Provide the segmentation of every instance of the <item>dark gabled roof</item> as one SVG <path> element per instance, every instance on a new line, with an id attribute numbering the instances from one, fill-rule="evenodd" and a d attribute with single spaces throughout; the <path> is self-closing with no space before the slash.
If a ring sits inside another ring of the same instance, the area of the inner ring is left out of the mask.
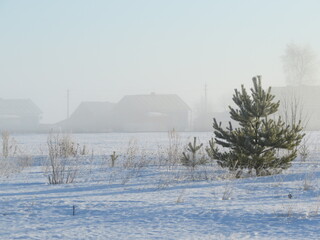
<path id="1" fill-rule="evenodd" d="M 115 107 L 116 111 L 139 110 L 146 112 L 157 112 L 164 113 L 168 112 L 191 111 L 190 107 L 176 94 L 152 94 L 148 95 L 128 95 L 124 97 L 119 101 Z"/>
<path id="2" fill-rule="evenodd" d="M 20 116 L 37 116 L 41 114 L 42 113 L 40 109 L 29 99 L 0 99 L 0 115 Z"/>
<path id="3" fill-rule="evenodd" d="M 106 102 L 82 102 L 71 116 L 71 119 L 75 119 L 80 118 L 78 119 L 85 118 L 104 117 L 104 116 L 109 115 L 113 108 L 115 104 L 114 103 Z"/>

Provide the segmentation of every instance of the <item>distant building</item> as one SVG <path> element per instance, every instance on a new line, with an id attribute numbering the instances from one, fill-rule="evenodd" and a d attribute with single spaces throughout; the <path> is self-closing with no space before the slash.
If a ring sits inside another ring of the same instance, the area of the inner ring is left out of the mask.
<path id="1" fill-rule="evenodd" d="M 307 130 L 320 130 L 320 99 L 318 99 L 320 95 L 320 86 L 310 86 L 302 85 L 300 86 L 272 87 L 271 93 L 276 96 L 276 100 L 280 100 L 280 104 L 279 113 L 283 118 L 288 118 L 290 123 L 292 116 L 297 120 L 301 119 Z"/>
<path id="2" fill-rule="evenodd" d="M 115 104 L 108 102 L 82 102 L 75 111 L 70 117 L 70 118 L 63 121 L 58 124 L 62 129 L 62 130 L 66 130 L 74 132 L 108 132 L 112 131 L 113 116 L 112 112 Z"/>
<path id="3" fill-rule="evenodd" d="M 168 131 L 174 129 L 178 131 L 190 130 L 191 111 L 187 104 L 178 96 L 173 94 L 165 95 L 151 94 L 149 95 L 132 95 L 123 97 L 118 103 L 102 102 L 82 102 L 79 106 L 69 118 L 56 124 L 54 128 L 58 130 L 76 132 L 133 132 L 156 131 Z"/>
<path id="4" fill-rule="evenodd" d="M 168 131 L 174 129 L 178 131 L 182 131 L 189 130 L 191 118 L 191 109 L 178 95 L 172 94 L 155 94 L 153 93 L 149 95 L 129 95 L 122 98 L 115 106 L 113 111 L 114 115 L 114 122 L 113 126 L 115 131 L 129 132 L 148 131 Z"/>
<path id="5" fill-rule="evenodd" d="M 29 99 L 0 99 L 0 131 L 13 131 L 17 132 L 36 131 L 39 129 L 39 123 L 42 111 Z"/>

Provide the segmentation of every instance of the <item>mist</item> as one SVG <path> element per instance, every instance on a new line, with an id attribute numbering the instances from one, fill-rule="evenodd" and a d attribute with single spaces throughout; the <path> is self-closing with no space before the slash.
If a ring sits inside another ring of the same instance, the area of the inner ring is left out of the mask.
<path id="1" fill-rule="evenodd" d="M 31 100 L 41 111 L 39 123 L 44 124 L 54 124 L 65 121 L 68 117 L 72 116 L 83 102 L 95 102 L 117 104 L 126 96 L 137 95 L 177 95 L 189 106 L 193 119 L 203 104 L 205 95 L 208 113 L 224 112 L 232 101 L 233 90 L 243 84 L 248 88 L 252 86 L 251 78 L 256 75 L 262 75 L 264 87 L 272 86 L 281 87 L 286 85 L 286 78 L 281 57 L 285 52 L 287 44 L 292 43 L 311 46 L 314 53 L 319 52 L 320 34 L 315 30 L 320 19 L 318 12 L 320 5 L 317 1 L 271 1 L 265 2 L 249 1 L 100 1 L 0 1 L 0 77 L 1 81 L 0 98 L 4 100 L 24 99 Z"/>

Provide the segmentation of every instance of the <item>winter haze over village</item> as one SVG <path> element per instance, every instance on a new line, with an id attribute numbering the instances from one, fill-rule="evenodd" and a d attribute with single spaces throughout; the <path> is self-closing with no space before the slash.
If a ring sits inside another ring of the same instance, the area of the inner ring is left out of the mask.
<path id="1" fill-rule="evenodd" d="M 16 1 L 0 0 L 0 239 L 319 239 L 320 207 L 320 72 L 320 34 L 318 30 L 320 2 L 315 0 L 247 1 L 226 0 L 208 1 L 178 0 L 174 1 L 122 0 Z"/>

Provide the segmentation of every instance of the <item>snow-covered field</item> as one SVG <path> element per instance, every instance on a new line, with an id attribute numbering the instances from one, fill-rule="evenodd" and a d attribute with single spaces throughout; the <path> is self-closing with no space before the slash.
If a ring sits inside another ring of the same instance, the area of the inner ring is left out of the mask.
<path id="1" fill-rule="evenodd" d="M 279 175 L 256 178 L 252 177 L 236 179 L 213 163 L 192 169 L 167 161 L 169 141 L 167 133 L 109 134 L 76 134 L 71 137 L 81 145 L 86 144 L 89 154 L 78 159 L 81 164 L 78 170 L 77 177 L 72 184 L 49 185 L 46 168 L 47 144 L 47 135 L 13 135 L 22 154 L 32 157 L 32 165 L 19 169 L 13 163 L 11 171 L 2 171 L 0 191 L 0 239 L 184 239 L 320 239 L 320 190 L 319 186 L 320 166 L 320 133 L 312 132 L 306 136 L 309 154 L 305 162 L 297 157 L 292 167 Z M 179 145 L 183 146 L 195 136 L 205 145 L 211 137 L 212 133 L 180 133 Z M 114 167 L 110 167 L 109 155 L 114 151 L 120 155 Z"/>

